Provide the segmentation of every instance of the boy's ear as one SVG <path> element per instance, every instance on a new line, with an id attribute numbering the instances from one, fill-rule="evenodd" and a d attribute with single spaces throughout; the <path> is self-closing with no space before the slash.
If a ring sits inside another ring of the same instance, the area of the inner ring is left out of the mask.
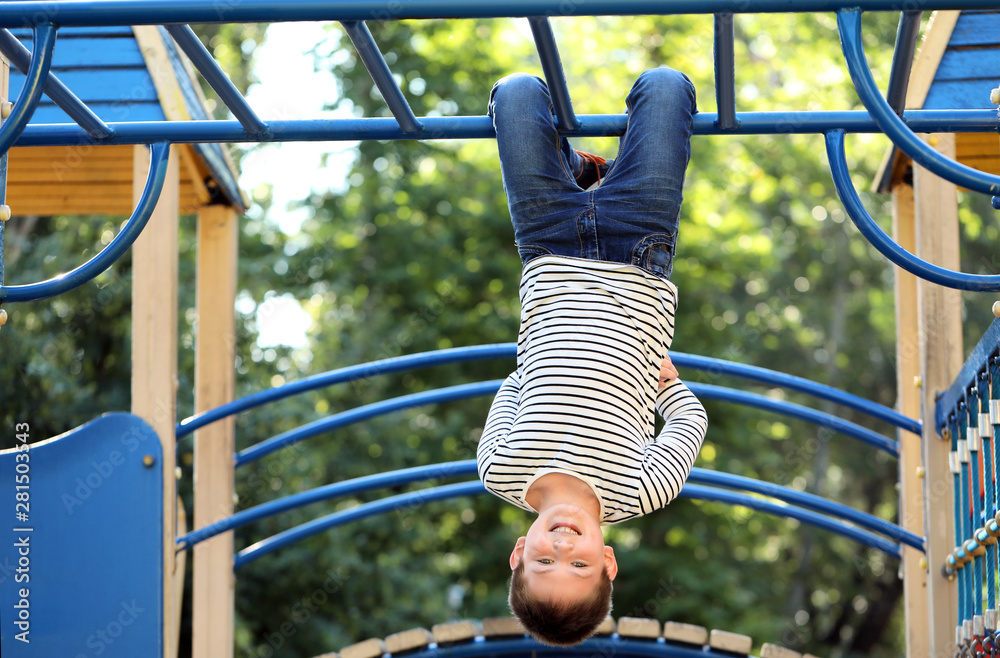
<path id="1" fill-rule="evenodd" d="M 614 580 L 618 572 L 618 567 L 612 546 L 605 546 L 605 558 L 604 562 L 606 571 L 610 580 Z"/>
<path id="2" fill-rule="evenodd" d="M 526 540 L 526 536 L 520 536 L 517 540 L 510 556 L 510 564 L 511 570 L 516 569 L 522 558 Z"/>

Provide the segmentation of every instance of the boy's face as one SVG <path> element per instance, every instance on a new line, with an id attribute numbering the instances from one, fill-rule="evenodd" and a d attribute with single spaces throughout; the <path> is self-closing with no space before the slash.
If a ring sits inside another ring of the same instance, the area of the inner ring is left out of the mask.
<path id="1" fill-rule="evenodd" d="M 614 579 L 617 573 L 617 565 L 612 547 L 605 546 L 599 523 L 593 516 L 575 505 L 563 504 L 548 508 L 542 512 L 531 526 L 526 536 L 518 538 L 509 562 L 513 570 L 524 559 L 524 576 L 531 595 L 542 600 L 563 601 L 569 604 L 585 599 L 599 583 L 601 570 L 607 570 L 610 579 Z"/>

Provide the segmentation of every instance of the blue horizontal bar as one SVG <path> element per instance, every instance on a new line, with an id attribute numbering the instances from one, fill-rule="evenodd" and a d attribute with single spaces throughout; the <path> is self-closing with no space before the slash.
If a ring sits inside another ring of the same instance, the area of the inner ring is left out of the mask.
<path id="1" fill-rule="evenodd" d="M 469 460 L 422 466 L 371 475 L 326 485 L 266 502 L 189 533 L 177 539 L 178 550 L 186 550 L 199 543 L 217 535 L 280 513 L 318 502 L 388 487 L 397 487 L 417 482 L 478 474 L 476 460 Z M 694 484 L 709 484 L 764 495 L 851 522 L 902 542 L 923 551 L 923 539 L 889 522 L 874 516 L 808 493 L 746 477 L 696 467 L 692 470 L 688 481 Z"/>
<path id="2" fill-rule="evenodd" d="M 728 375 L 803 393 L 842 405 L 888 423 L 894 426 L 919 435 L 923 431 L 920 420 L 910 418 L 890 408 L 833 387 L 796 376 L 756 366 L 727 361 L 715 358 L 671 351 L 671 359 L 674 365 L 683 368 L 693 368 L 714 375 Z"/>
<path id="3" fill-rule="evenodd" d="M 976 275 L 951 270 L 935 265 L 912 254 L 904 249 L 882 230 L 866 210 L 854 187 L 846 162 L 843 132 L 833 131 L 826 135 L 827 152 L 833 180 L 838 193 L 847 213 L 864 237 L 881 253 L 898 266 L 927 281 L 955 289 L 977 291 L 1000 291 L 1000 275 Z"/>
<path id="4" fill-rule="evenodd" d="M 193 31 L 188 25 L 166 25 L 165 28 L 177 44 L 187 55 L 196 68 L 249 134 L 260 136 L 267 134 L 267 126 L 256 114 L 242 95 Z"/>
<path id="5" fill-rule="evenodd" d="M 85 104 L 58 79 L 55 74 L 50 72 L 47 76 L 44 91 L 47 96 L 94 139 L 99 140 L 105 139 L 113 134 L 110 128 Z M 21 72 L 27 75 L 31 65 L 31 52 L 6 29 L 0 29 L 0 49 Z"/>
<path id="6" fill-rule="evenodd" d="M 500 358 L 514 358 L 517 349 L 513 343 L 503 343 L 445 349 L 395 357 L 325 372 L 277 387 L 253 394 L 201 414 L 184 419 L 176 427 L 176 438 L 181 438 L 217 420 L 273 402 L 306 392 L 338 384 L 380 375 L 396 373 L 431 366 L 470 361 Z"/>
<path id="7" fill-rule="evenodd" d="M 116 134 L 102 144 L 145 144 L 163 141 L 174 143 L 252 142 L 390 140 L 415 139 L 412 135 L 404 134 L 394 118 L 356 118 L 352 119 L 286 120 L 267 122 L 270 130 L 266 135 L 252 135 L 237 121 L 154 121 L 116 122 L 108 124 Z M 716 113 L 697 113 L 694 118 L 694 133 L 700 135 L 732 134 L 737 135 L 764 134 L 817 134 L 838 130 L 854 133 L 883 133 L 881 129 L 866 111 L 817 111 L 813 112 L 756 112 L 738 114 L 738 127 L 724 131 L 716 125 Z M 996 111 L 991 109 L 966 110 L 913 110 L 903 114 L 908 126 L 917 133 L 964 132 L 974 133 L 997 132 L 1000 125 Z M 423 117 L 418 120 L 424 125 L 424 138 L 431 134 L 434 139 L 495 139 L 495 133 L 491 120 L 486 116 L 460 116 L 456 117 Z M 19 146 L 46 146 L 94 143 L 80 126 L 68 124 L 29 125 L 14 145 Z M 580 125 L 579 129 L 565 133 L 569 136 L 587 137 L 620 136 L 625 130 L 627 118 L 624 114 L 606 115 L 577 115 Z"/>
<path id="8" fill-rule="evenodd" d="M 342 24 L 365 66 L 390 110 L 398 123 L 401 133 L 410 137 L 417 137 L 422 133 L 423 127 L 412 111 L 366 24 L 362 21 L 344 21 Z"/>
<path id="9" fill-rule="evenodd" d="M 235 467 L 238 468 L 278 450 L 315 436 L 358 422 L 400 410 L 428 404 L 437 404 L 495 394 L 502 383 L 502 379 L 468 384 L 464 384 L 406 395 L 358 407 L 320 419 L 273 437 L 243 450 L 236 455 Z"/>
<path id="10" fill-rule="evenodd" d="M 5 155 L 25 129 L 35 108 L 38 106 L 52 62 L 57 30 L 53 23 L 42 23 L 35 26 L 33 32 L 33 41 L 35 48 L 21 92 L 10 114 L 0 125 L 0 155 Z"/>
<path id="11" fill-rule="evenodd" d="M 947 425 L 949 415 L 956 412 L 960 402 L 966 401 L 970 387 L 977 385 L 978 374 L 985 371 L 989 368 L 989 360 L 997 355 L 1000 350 L 1000 319 L 994 319 L 965 361 L 960 371 L 954 379 L 950 388 L 938 397 L 935 404 L 935 427 L 939 432 Z M 990 391 L 985 391 L 988 397 Z M 992 385 L 997 386 L 997 382 Z"/>
<path id="12" fill-rule="evenodd" d="M 897 442 L 869 429 L 818 410 L 781 400 L 776 400 L 749 392 L 706 384 L 687 382 L 688 388 L 701 399 L 714 399 L 757 408 L 801 419 L 834 430 L 898 457 L 898 446 Z"/>
<path id="13" fill-rule="evenodd" d="M 133 213 L 119 232 L 109 244 L 90 260 L 71 271 L 43 282 L 13 286 L 0 286 L 0 302 L 14 302 L 40 300 L 58 295 L 87 283 L 106 270 L 122 256 L 139 236 L 152 214 L 159 198 L 166 176 L 170 145 L 163 142 L 150 146 L 150 166 L 145 186 Z"/>
<path id="14" fill-rule="evenodd" d="M 179 23 L 226 23 L 349 20 L 389 20 L 443 18 L 486 18 L 566 15 L 568 5 L 573 16 L 596 15 L 642 15 L 742 13 L 832 12 L 844 8 L 855 7 L 875 11 L 899 11 L 899 0 L 575 0 L 569 5 L 563 0 L 510 0 L 501 3 L 494 0 L 407 0 L 393 3 L 352 0 L 281 0 L 244 0 L 224 2 L 217 0 L 64 0 L 58 3 L 47 0 L 7 0 L 0 4 L 0 27 L 21 27 L 28 21 L 50 20 L 64 26 L 145 25 Z M 925 9 L 991 9 L 996 7 L 996 0 L 928 0 L 920 6 Z"/>
<path id="15" fill-rule="evenodd" d="M 963 187 L 993 196 L 1000 195 L 1000 177 L 977 170 L 944 156 L 914 134 L 898 116 L 881 95 L 873 78 L 865 58 L 861 28 L 861 11 L 853 9 L 838 11 L 837 18 L 843 51 L 853 82 L 860 98 L 873 117 L 893 143 L 916 163 L 943 178 Z"/>
<path id="16" fill-rule="evenodd" d="M 428 503 L 463 496 L 478 495 L 487 492 L 479 480 L 470 482 L 451 484 L 400 494 L 383 499 L 362 504 L 350 509 L 327 515 L 302 524 L 262 540 L 238 552 L 234 561 L 234 570 L 260 557 L 318 533 L 375 515 L 402 510 L 410 512 Z M 893 557 L 899 557 L 901 549 L 898 545 L 868 532 L 810 510 L 791 505 L 782 505 L 741 493 L 692 484 L 686 484 L 678 496 L 685 498 L 721 502 L 744 507 L 777 516 L 792 518 L 830 531 L 881 551 Z"/>
<path id="17" fill-rule="evenodd" d="M 572 655 L 615 658 L 732 658 L 733 654 L 715 651 L 711 649 L 669 642 L 663 639 L 631 639 L 615 634 L 607 637 L 593 637 L 574 647 L 568 655 L 565 648 L 545 645 L 529 637 L 496 639 L 480 637 L 463 643 L 440 646 L 433 644 L 422 650 L 406 654 L 407 658 L 468 658 L 493 657 L 558 656 Z"/>

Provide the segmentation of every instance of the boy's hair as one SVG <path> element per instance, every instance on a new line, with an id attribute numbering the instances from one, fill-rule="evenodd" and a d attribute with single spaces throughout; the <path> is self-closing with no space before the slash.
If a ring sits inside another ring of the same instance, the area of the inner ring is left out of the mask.
<path id="1" fill-rule="evenodd" d="M 606 570 L 602 569 L 599 583 L 591 596 L 576 606 L 538 600 L 529 593 L 524 574 L 524 559 L 512 572 L 508 601 L 510 609 L 531 637 L 547 645 L 560 646 L 571 646 L 588 639 L 611 612 L 612 582 Z"/>

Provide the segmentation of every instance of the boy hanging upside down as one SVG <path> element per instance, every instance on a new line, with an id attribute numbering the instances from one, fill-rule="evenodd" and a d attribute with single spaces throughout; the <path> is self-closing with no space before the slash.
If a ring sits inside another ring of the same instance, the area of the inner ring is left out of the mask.
<path id="1" fill-rule="evenodd" d="M 555 128 L 550 97 L 543 80 L 519 73 L 500 80 L 492 90 L 489 111 L 496 129 L 503 180 L 523 268 L 520 292 L 522 311 L 516 370 L 503 383 L 492 405 L 477 452 L 478 472 L 487 490 L 538 516 L 525 537 L 518 538 L 511 555 L 510 608 L 532 636 L 550 645 L 571 645 L 587 639 L 610 612 L 612 583 L 618 570 L 612 547 L 605 546 L 600 526 L 624 521 L 662 508 L 679 494 L 706 436 L 707 416 L 700 402 L 679 378 L 667 355 L 674 333 L 677 290 L 670 280 L 695 103 L 695 89 L 685 75 L 666 67 L 642 73 L 627 97 L 628 124 L 615 161 L 573 150 Z M 666 420 L 661 433 L 653 435 L 656 411 Z"/>

